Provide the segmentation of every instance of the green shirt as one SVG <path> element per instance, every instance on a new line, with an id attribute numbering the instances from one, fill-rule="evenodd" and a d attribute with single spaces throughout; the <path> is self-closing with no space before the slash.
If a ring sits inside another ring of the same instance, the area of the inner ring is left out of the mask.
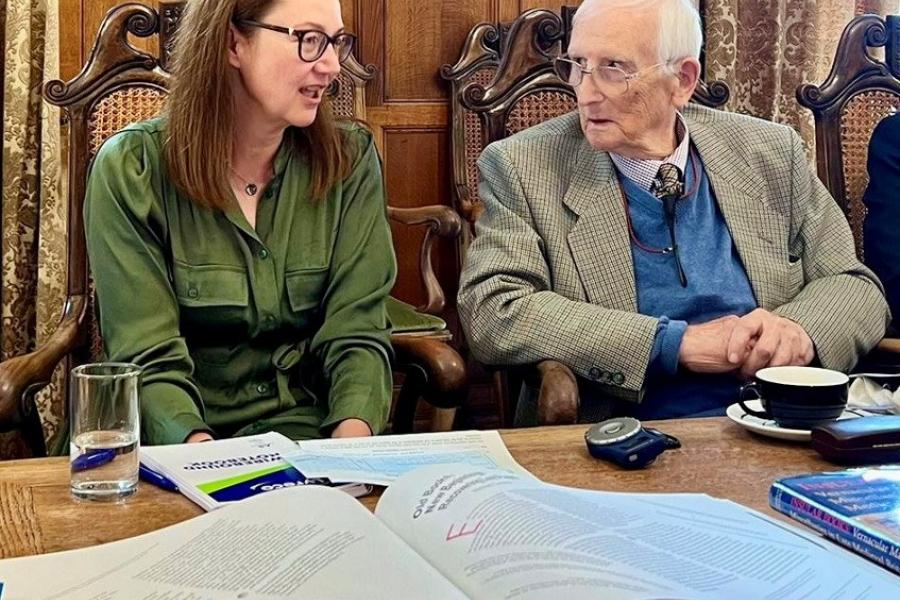
<path id="1" fill-rule="evenodd" d="M 100 327 L 108 360 L 135 362 L 144 368 L 141 396 L 142 440 L 149 444 L 180 443 L 194 430 L 211 430 L 220 437 L 276 430 L 295 438 L 325 436 L 341 419 L 362 418 L 378 434 L 386 423 L 391 399 L 390 328 L 384 306 L 397 272 L 386 214 L 380 162 L 370 134 L 359 126 L 348 127 L 347 138 L 359 148 L 351 174 L 319 201 L 308 198 L 309 165 L 285 142 L 275 158 L 275 176 L 259 203 L 255 231 L 235 203 L 227 212 L 202 208 L 179 193 L 166 174 L 162 151 L 164 121 L 158 119 L 130 126 L 107 141 L 96 156 L 88 181 L 85 209 L 87 247 L 96 288 Z"/>

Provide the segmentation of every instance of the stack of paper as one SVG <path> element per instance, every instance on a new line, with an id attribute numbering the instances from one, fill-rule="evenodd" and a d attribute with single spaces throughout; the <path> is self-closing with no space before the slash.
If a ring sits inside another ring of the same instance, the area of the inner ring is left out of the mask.
<path id="1" fill-rule="evenodd" d="M 192 444 L 142 447 L 140 451 L 142 464 L 174 482 L 184 495 L 208 511 L 229 503 L 271 490 L 321 482 L 312 480 L 290 465 L 284 457 L 296 449 L 295 442 L 280 434 L 271 432 L 264 434 Z M 355 496 L 364 495 L 371 490 L 365 485 L 350 484 L 338 486 L 343 490 Z"/>
<path id="2" fill-rule="evenodd" d="M 351 481 L 375 485 L 389 485 L 402 475 L 424 466 L 443 464 L 463 464 L 474 468 L 501 469 L 529 477 L 534 477 L 513 459 L 497 431 L 462 431 L 422 434 L 412 434 L 362 438 L 297 441 L 295 451 L 285 456 L 289 462 L 308 477 L 327 478 L 333 481 Z"/>
<path id="3" fill-rule="evenodd" d="M 360 598 L 371 600 L 498 600 L 641 600 L 671 598 L 699 600 L 898 600 L 900 578 L 829 543 L 733 503 L 691 494 L 623 494 L 585 491 L 554 486 L 504 471 L 440 464 L 415 471 L 392 484 L 381 499 L 374 516 L 347 495 L 319 486 L 300 486 L 263 495 L 150 534 L 82 550 L 0 561 L 0 582 L 6 585 L 4 600 L 80 600 L 189 599 L 194 600 Z"/>

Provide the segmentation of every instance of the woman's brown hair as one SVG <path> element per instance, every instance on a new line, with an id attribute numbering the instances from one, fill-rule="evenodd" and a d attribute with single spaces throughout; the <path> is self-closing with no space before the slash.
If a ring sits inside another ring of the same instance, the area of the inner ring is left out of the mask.
<path id="1" fill-rule="evenodd" d="M 169 177 L 181 191 L 199 205 L 223 210 L 233 205 L 229 181 L 234 125 L 234 109 L 228 74 L 230 67 L 226 57 L 230 24 L 246 20 L 259 20 L 276 0 L 188 0 L 178 28 L 172 60 L 172 81 L 165 111 L 167 136 L 164 146 L 164 155 Z M 351 144 L 347 143 L 341 129 L 336 126 L 329 102 L 322 102 L 313 123 L 306 128 L 289 128 L 285 139 L 309 162 L 311 175 L 310 195 L 319 200 L 337 183 L 348 175 L 352 165 Z M 249 36 L 256 33 L 234 25 Z"/>

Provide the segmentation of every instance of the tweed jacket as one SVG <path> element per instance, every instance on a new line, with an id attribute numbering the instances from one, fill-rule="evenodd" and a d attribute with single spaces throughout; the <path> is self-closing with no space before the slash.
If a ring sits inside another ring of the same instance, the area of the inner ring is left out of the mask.
<path id="1" fill-rule="evenodd" d="M 567 365 L 579 376 L 597 382 L 611 396 L 640 402 L 658 320 L 638 313 L 632 254 L 623 201 L 609 154 L 592 148 L 582 134 L 577 113 L 570 113 L 489 145 L 479 160 L 480 196 L 485 206 L 462 273 L 459 295 L 460 319 L 476 359 L 492 365 L 528 364 L 551 358 Z M 751 117 L 690 105 L 682 111 L 759 306 L 799 323 L 814 342 L 818 360 L 824 367 L 848 371 L 884 334 L 889 317 L 881 283 L 856 257 L 851 232 L 842 211 L 809 167 L 801 140 L 791 128 Z"/>

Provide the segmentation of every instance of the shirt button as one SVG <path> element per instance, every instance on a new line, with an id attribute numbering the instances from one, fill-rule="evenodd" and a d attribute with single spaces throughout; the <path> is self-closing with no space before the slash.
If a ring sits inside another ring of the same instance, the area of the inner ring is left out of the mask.
<path id="1" fill-rule="evenodd" d="M 265 394 L 268 393 L 269 389 L 268 385 L 264 383 L 259 383 L 256 388 L 257 392 L 261 394 Z"/>
<path id="2" fill-rule="evenodd" d="M 199 295 L 199 291 L 195 288 L 191 287 L 193 288 L 189 288 L 188 292 L 188 296 L 191 298 L 197 298 Z"/>
<path id="3" fill-rule="evenodd" d="M 268 325 L 272 325 L 274 324 L 276 320 L 274 315 L 268 314 L 264 316 L 264 322 Z"/>
<path id="4" fill-rule="evenodd" d="M 263 248 L 259 250 L 258 254 L 259 258 L 265 260 L 269 255 L 269 251 L 265 248 Z"/>

